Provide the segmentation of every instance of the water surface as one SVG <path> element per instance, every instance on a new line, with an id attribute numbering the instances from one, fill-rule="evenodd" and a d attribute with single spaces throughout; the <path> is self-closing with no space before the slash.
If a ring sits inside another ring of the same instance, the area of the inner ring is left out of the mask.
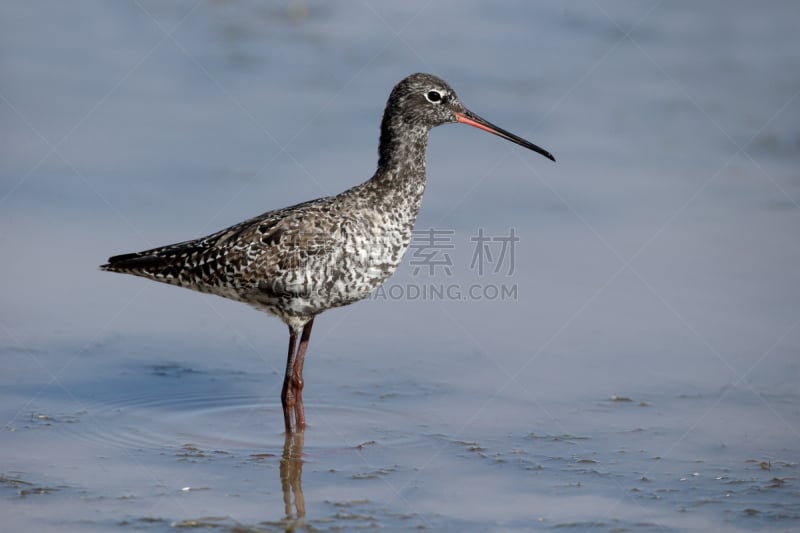
<path id="1" fill-rule="evenodd" d="M 475 2 L 410 2 L 393 6 L 296 2 L 274 6 L 240 2 L 15 3 L 2 6 L 0 77 L 0 247 L 3 251 L 0 314 L 0 516 L 8 530 L 169 531 L 188 529 L 219 531 L 331 530 L 572 531 L 792 531 L 798 527 L 800 295 L 799 56 L 796 3 L 705 2 L 537 2 L 490 6 Z M 431 71 L 449 80 L 472 110 L 555 153 L 557 164 L 470 128 L 447 126 L 433 130 L 428 155 L 429 184 L 417 229 L 439 232 L 434 266 L 411 253 L 384 291 L 357 305 L 328 312 L 317 320 L 306 369 L 308 429 L 301 439 L 284 439 L 278 401 L 286 340 L 285 325 L 241 304 L 96 270 L 107 256 L 199 236 L 258 213 L 344 189 L 369 177 L 374 169 L 379 118 L 392 84 L 414 71 Z M 513 258 L 502 242 L 515 235 Z"/>

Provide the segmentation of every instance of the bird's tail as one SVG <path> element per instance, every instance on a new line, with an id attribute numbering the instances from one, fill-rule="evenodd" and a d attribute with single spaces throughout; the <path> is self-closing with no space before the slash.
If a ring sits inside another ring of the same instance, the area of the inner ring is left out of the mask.
<path id="1" fill-rule="evenodd" d="M 100 266 L 100 270 L 129 274 L 169 283 L 178 284 L 188 265 L 186 259 L 198 253 L 202 247 L 195 242 L 189 242 L 133 253 L 124 254 L 110 257 L 107 263 Z"/>

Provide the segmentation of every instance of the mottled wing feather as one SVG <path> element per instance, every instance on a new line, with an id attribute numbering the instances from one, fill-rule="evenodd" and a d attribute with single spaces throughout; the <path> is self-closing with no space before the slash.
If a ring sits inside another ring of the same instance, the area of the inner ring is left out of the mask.
<path id="1" fill-rule="evenodd" d="M 266 287 L 289 294 L 296 294 L 297 288 L 291 289 L 284 284 L 280 289 L 271 280 L 278 272 L 301 268 L 305 259 L 318 253 L 322 247 L 315 237 L 319 233 L 307 223 L 314 219 L 320 206 L 330 203 L 328 197 L 317 200 L 266 213 L 205 237 L 139 252 L 111 257 L 101 269 L 140 276 L 162 282 L 208 292 L 222 292 L 226 289 L 262 289 Z"/>

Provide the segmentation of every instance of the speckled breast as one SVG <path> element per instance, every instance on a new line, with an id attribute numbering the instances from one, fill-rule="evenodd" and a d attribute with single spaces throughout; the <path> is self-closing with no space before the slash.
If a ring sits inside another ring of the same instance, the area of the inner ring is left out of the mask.
<path id="1" fill-rule="evenodd" d="M 260 282 L 256 305 L 285 318 L 295 316 L 313 316 L 327 309 L 353 303 L 366 297 L 389 278 L 398 267 L 409 244 L 416 212 L 393 213 L 387 217 L 387 213 L 371 209 L 352 211 L 338 220 L 335 229 L 303 236 L 302 245 L 282 255 L 284 260 L 279 276 Z"/>

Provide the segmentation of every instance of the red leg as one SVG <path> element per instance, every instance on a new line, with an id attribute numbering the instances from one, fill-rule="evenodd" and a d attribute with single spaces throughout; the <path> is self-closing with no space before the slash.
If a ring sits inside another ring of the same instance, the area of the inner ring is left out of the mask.
<path id="1" fill-rule="evenodd" d="M 295 403 L 294 407 L 297 429 L 302 431 L 305 427 L 305 417 L 302 396 L 302 392 L 304 385 L 303 374 L 304 360 L 310 337 L 314 319 L 312 318 L 303 328 L 301 338 L 294 363 L 294 367 L 292 373 L 292 383 L 294 391 Z"/>
<path id="2" fill-rule="evenodd" d="M 292 375 L 296 360 L 296 347 L 297 331 L 290 327 L 290 335 L 287 362 L 281 396 L 285 425 L 285 429 L 286 433 L 291 434 L 295 432 L 295 423 L 294 414 L 296 402 L 296 398 L 292 384 Z"/>

